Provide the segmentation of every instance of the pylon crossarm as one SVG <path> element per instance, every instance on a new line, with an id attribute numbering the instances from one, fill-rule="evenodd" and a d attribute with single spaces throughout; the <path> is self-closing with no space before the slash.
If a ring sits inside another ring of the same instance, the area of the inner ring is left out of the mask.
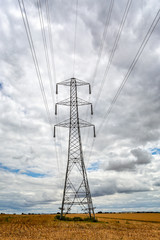
<path id="1" fill-rule="evenodd" d="M 71 86 L 71 80 L 75 79 L 75 78 L 70 78 L 72 79 L 67 79 L 56 84 L 59 85 Z M 76 78 L 76 79 L 76 86 L 89 85 L 91 84 L 89 83 L 84 81 Z"/>
<path id="2" fill-rule="evenodd" d="M 63 121 L 53 126 L 58 127 L 70 128 L 70 119 L 67 119 Z"/>
<path id="3" fill-rule="evenodd" d="M 57 85 L 61 85 L 70 86 L 70 79 L 67 79 L 58 83 L 57 84 Z"/>
<path id="4" fill-rule="evenodd" d="M 79 124 L 81 128 L 84 127 L 88 127 L 93 126 L 94 128 L 95 125 L 88 122 L 84 120 L 80 119 L 79 120 Z"/>
<path id="5" fill-rule="evenodd" d="M 61 105 L 70 106 L 70 98 L 68 98 L 66 99 L 56 103 L 57 105 Z"/>
<path id="6" fill-rule="evenodd" d="M 76 79 L 76 86 L 87 85 L 89 85 L 89 83 L 79 79 Z"/>
<path id="7" fill-rule="evenodd" d="M 70 124 L 70 119 L 66 119 L 68 120 L 65 120 L 53 126 L 57 127 L 61 127 L 70 128 L 71 127 Z M 92 127 L 96 126 L 92 124 L 87 122 L 87 121 L 80 119 L 79 120 L 79 127 L 84 128 L 82 127 L 87 127 L 94 126 Z"/>
<path id="8" fill-rule="evenodd" d="M 95 125 L 87 122 L 81 119 L 79 119 L 79 124 L 81 128 L 84 127 L 88 127 L 92 126 L 93 128 L 93 132 L 95 138 L 96 136 L 95 129 Z"/>
<path id="9" fill-rule="evenodd" d="M 92 104 L 82 99 L 77 97 L 77 100 L 78 106 L 85 105 L 87 105 Z"/>
<path id="10" fill-rule="evenodd" d="M 77 104 L 78 106 L 87 105 L 91 105 L 92 103 L 86 101 L 80 98 L 77 98 Z M 70 106 L 71 105 L 70 98 L 68 98 L 66 99 L 56 103 L 58 105 L 63 105 Z"/>
<path id="11" fill-rule="evenodd" d="M 68 120 L 65 120 L 55 125 L 54 126 L 54 138 L 56 134 L 55 133 L 55 127 L 58 127 L 71 128 L 71 124 L 70 119 L 66 119 Z M 94 137 L 96 137 L 95 130 L 95 125 L 87 122 L 87 121 L 80 119 L 79 120 L 79 127 L 82 128 L 87 127 L 91 127 L 92 126 L 93 127 Z"/>
<path id="12" fill-rule="evenodd" d="M 71 106 L 71 103 L 70 98 L 68 98 L 66 99 L 56 103 L 55 106 L 55 115 L 57 115 L 57 105 L 70 106 Z M 93 108 L 92 103 L 86 101 L 80 98 L 77 98 L 77 104 L 78 106 L 91 105 L 91 115 L 93 115 Z"/>
<path id="13" fill-rule="evenodd" d="M 81 86 L 88 85 L 89 87 L 89 94 L 91 94 L 91 87 L 90 83 L 88 83 L 84 81 L 79 79 L 71 78 L 72 79 L 68 79 L 63 81 L 56 84 L 56 94 L 58 94 L 58 85 L 71 86 L 71 82 L 73 82 L 70 80 L 77 80 L 75 82 L 75 86 Z"/>

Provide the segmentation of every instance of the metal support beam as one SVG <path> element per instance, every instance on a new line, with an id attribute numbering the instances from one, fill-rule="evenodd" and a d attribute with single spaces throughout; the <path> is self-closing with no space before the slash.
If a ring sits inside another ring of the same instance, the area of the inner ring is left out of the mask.
<path id="1" fill-rule="evenodd" d="M 86 171 L 83 155 L 80 128 L 83 127 L 87 127 L 92 126 L 93 128 L 94 138 L 96 135 L 95 130 L 95 126 L 79 118 L 79 114 L 78 107 L 84 105 L 91 105 L 91 114 L 93 114 L 93 109 L 92 104 L 85 101 L 77 97 L 77 86 L 89 85 L 89 93 L 91 93 L 91 88 L 89 84 L 81 80 L 75 78 L 71 78 L 57 84 L 56 87 L 56 93 L 58 93 L 58 85 L 64 85 L 70 87 L 70 98 L 57 103 L 56 102 L 55 109 L 55 114 L 57 114 L 57 105 L 61 105 L 70 106 L 70 118 L 55 125 L 54 128 L 54 138 L 55 136 L 55 127 L 62 127 L 69 128 L 69 133 L 68 156 L 66 172 L 63 194 L 61 210 L 61 218 L 65 214 L 71 211 L 71 208 L 75 205 L 81 206 L 81 209 L 88 213 L 91 218 L 91 216 L 95 217 L 93 205 Z"/>

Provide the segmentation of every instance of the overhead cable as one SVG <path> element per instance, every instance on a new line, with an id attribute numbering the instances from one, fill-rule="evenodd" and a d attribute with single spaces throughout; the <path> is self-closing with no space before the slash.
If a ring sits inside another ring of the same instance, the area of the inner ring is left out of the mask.
<path id="1" fill-rule="evenodd" d="M 107 9 L 106 15 L 107 15 L 105 23 L 105 25 L 103 33 L 100 44 L 98 54 L 95 68 L 92 80 L 91 82 L 92 86 L 92 92 L 94 87 L 96 77 L 97 75 L 98 68 L 101 60 L 103 50 L 105 41 L 106 41 L 107 37 L 108 29 L 112 13 L 114 4 L 114 0 L 111 0 L 110 2 L 109 9 Z M 89 128 L 87 132 L 86 143 L 88 142 L 89 132 Z M 88 118 L 88 111 L 86 111 L 86 121 Z M 88 100 L 90 103 L 90 100 L 91 96 L 90 95 Z M 91 115 L 90 120 L 92 123 L 92 117 Z M 84 154 L 86 149 L 84 146 Z"/>
<path id="2" fill-rule="evenodd" d="M 110 21 L 111 17 L 114 4 L 114 0 L 111 0 L 110 2 L 109 9 L 107 15 L 104 29 L 103 34 L 101 40 L 101 42 L 99 48 L 98 55 L 95 68 L 92 80 L 91 82 L 92 86 L 92 91 L 94 86 L 96 76 L 97 74 L 97 72 L 101 58 L 104 46 L 104 45 L 106 38 L 107 34 Z"/>
<path id="3" fill-rule="evenodd" d="M 75 29 L 74 38 L 74 42 L 73 57 L 73 78 L 75 74 L 75 68 L 76 58 L 75 53 L 76 55 L 76 49 L 77 35 L 77 26 L 78 12 L 78 0 L 76 0 L 76 6 L 75 21 Z"/>
<path id="4" fill-rule="evenodd" d="M 26 11 L 25 7 L 24 2 L 23 0 L 18 0 L 19 5 L 23 21 L 24 25 L 28 40 L 32 56 L 36 72 L 40 88 L 42 96 L 42 97 L 46 111 L 49 124 L 50 124 L 52 132 L 53 134 L 53 129 L 51 117 L 46 96 L 42 79 L 41 75 L 37 58 L 33 41 L 31 33 L 30 28 Z"/>
<path id="5" fill-rule="evenodd" d="M 109 59 L 106 67 L 105 70 L 101 83 L 100 88 L 97 95 L 95 103 L 94 108 L 96 108 L 97 103 L 99 99 L 104 86 L 104 84 L 106 80 L 109 70 L 113 60 L 114 55 L 116 51 L 120 37 L 124 26 L 125 22 L 126 21 L 130 6 L 131 6 L 132 0 L 128 0 L 124 13 L 122 17 L 118 32 L 117 33 L 116 38 L 114 42 L 114 44 L 112 48 L 111 53 L 109 57 Z"/>
<path id="6" fill-rule="evenodd" d="M 52 98 L 53 106 L 54 108 L 55 101 L 54 96 L 54 92 L 53 81 L 56 83 L 55 65 L 54 58 L 53 43 L 52 38 L 51 25 L 50 27 L 51 21 L 50 23 L 49 7 L 48 0 L 46 1 L 45 2 L 46 13 L 47 19 L 48 30 L 49 40 L 51 51 L 51 58 L 53 69 L 54 80 L 53 79 L 50 62 L 49 56 L 49 52 L 47 43 L 47 39 L 45 31 L 44 21 L 42 9 L 41 0 L 38 0 L 37 4 L 39 17 L 41 29 L 42 38 L 43 42 L 44 49 L 46 62 L 47 65 L 48 75 L 50 85 L 50 89 Z M 59 174 L 59 178 L 60 176 L 59 159 L 57 147 L 56 141 L 54 139 L 55 151 L 57 161 L 57 165 Z"/>
<path id="7" fill-rule="evenodd" d="M 52 75 L 53 78 L 52 79 L 55 85 L 56 85 L 57 80 L 56 79 L 56 70 L 55 65 L 54 54 L 53 39 L 52 35 L 51 18 L 50 11 L 51 5 L 49 8 L 49 4 L 48 0 L 45 0 L 45 4 L 46 12 L 47 20 L 48 36 L 50 48 L 51 62 Z M 62 156 L 62 152 L 61 135 L 61 129 L 59 129 L 60 138 L 59 136 L 60 146 L 61 154 Z M 58 116 L 55 119 L 57 124 L 57 120 Z M 55 147 L 57 148 L 56 142 L 55 143 Z M 56 148 L 56 151 L 57 153 L 58 151 Z M 58 132 L 57 130 L 57 134 L 58 136 Z M 58 96 L 57 94 L 56 97 Z M 58 157 L 58 152 L 57 154 Z M 59 159 L 60 161 L 60 158 Z"/>
<path id="8" fill-rule="evenodd" d="M 53 130 L 51 115 L 49 109 L 47 100 L 43 83 L 42 78 L 39 67 L 37 56 L 36 54 L 34 45 L 31 32 L 26 10 L 23 0 L 18 0 L 19 5 L 23 21 L 29 44 L 33 60 L 37 76 L 41 92 L 43 101 L 47 116 L 49 122 L 51 129 L 53 135 L 54 128 Z M 56 151 L 56 155 L 58 170 L 59 173 L 59 164 L 57 150 Z M 56 148 L 56 142 L 55 144 L 55 150 Z"/>
<path id="9" fill-rule="evenodd" d="M 44 49 L 45 56 L 47 68 L 49 81 L 50 85 L 50 89 L 53 103 L 53 106 L 55 102 L 54 97 L 54 91 L 53 82 L 51 70 L 49 57 L 49 53 L 47 44 L 47 40 L 45 32 L 44 22 L 43 15 L 42 11 L 41 0 L 38 0 L 37 3 L 39 17 L 41 30 L 42 37 Z"/>
<path id="10" fill-rule="evenodd" d="M 52 34 L 51 19 L 50 10 L 48 0 L 45 0 L 46 13 L 47 17 L 48 31 L 49 40 L 51 53 L 51 58 L 52 64 L 53 74 L 54 78 L 53 79 L 56 85 L 57 80 L 56 82 L 56 70 L 55 65 L 54 54 L 53 39 Z"/>
<path id="11" fill-rule="evenodd" d="M 152 34 L 160 19 L 160 9 L 159 9 L 156 15 L 143 40 L 133 60 L 120 86 L 111 102 L 110 106 L 109 107 L 104 115 L 103 119 L 97 132 L 97 135 L 102 128 L 104 124 L 104 123 L 108 117 L 112 110 L 120 94 L 126 83 L 129 78 L 130 75 L 134 68 L 142 53 L 146 45 Z"/>

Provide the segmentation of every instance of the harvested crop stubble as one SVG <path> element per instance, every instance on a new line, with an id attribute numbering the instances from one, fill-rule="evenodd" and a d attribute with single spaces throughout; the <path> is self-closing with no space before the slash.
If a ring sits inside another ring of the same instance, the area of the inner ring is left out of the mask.
<path id="1" fill-rule="evenodd" d="M 44 239 L 48 240 L 52 239 L 63 240 L 67 240 L 71 239 L 78 240 L 99 240 L 112 239 L 117 240 L 121 239 L 126 240 L 145 240 L 156 240 L 160 239 L 160 223 L 140 222 L 139 218 L 137 215 L 138 222 L 134 221 L 125 220 L 125 217 L 121 222 L 121 220 L 105 218 L 109 216 L 107 214 L 95 215 L 101 221 L 102 217 L 106 221 L 94 223 L 92 222 L 82 222 L 64 221 L 56 220 L 54 215 L 0 215 L 0 240 L 22 240 L 26 239 L 31 240 L 40 239 L 38 240 Z M 128 219 L 130 219 L 130 215 L 126 215 L 129 217 Z M 74 216 L 81 216 L 79 215 L 71 215 Z M 85 217 L 82 214 L 81 217 Z"/>

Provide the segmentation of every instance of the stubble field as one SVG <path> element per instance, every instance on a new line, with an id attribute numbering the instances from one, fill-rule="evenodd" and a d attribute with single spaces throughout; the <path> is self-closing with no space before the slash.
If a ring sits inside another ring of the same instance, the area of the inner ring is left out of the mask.
<path id="1" fill-rule="evenodd" d="M 84 222 L 62 221 L 56 220 L 54 215 L 0 215 L 0 240 L 26 240 L 24 239 L 33 240 L 38 239 L 43 240 L 58 239 L 67 240 L 71 239 L 78 240 L 105 240 L 103 239 L 111 240 L 109 239 L 117 240 L 121 239 L 126 240 L 160 240 L 160 213 L 117 213 L 115 214 L 96 214 L 96 218 L 98 219 L 98 222 Z M 83 218 L 86 215 L 82 214 L 70 214 L 67 216 L 72 217 L 79 216 Z"/>

